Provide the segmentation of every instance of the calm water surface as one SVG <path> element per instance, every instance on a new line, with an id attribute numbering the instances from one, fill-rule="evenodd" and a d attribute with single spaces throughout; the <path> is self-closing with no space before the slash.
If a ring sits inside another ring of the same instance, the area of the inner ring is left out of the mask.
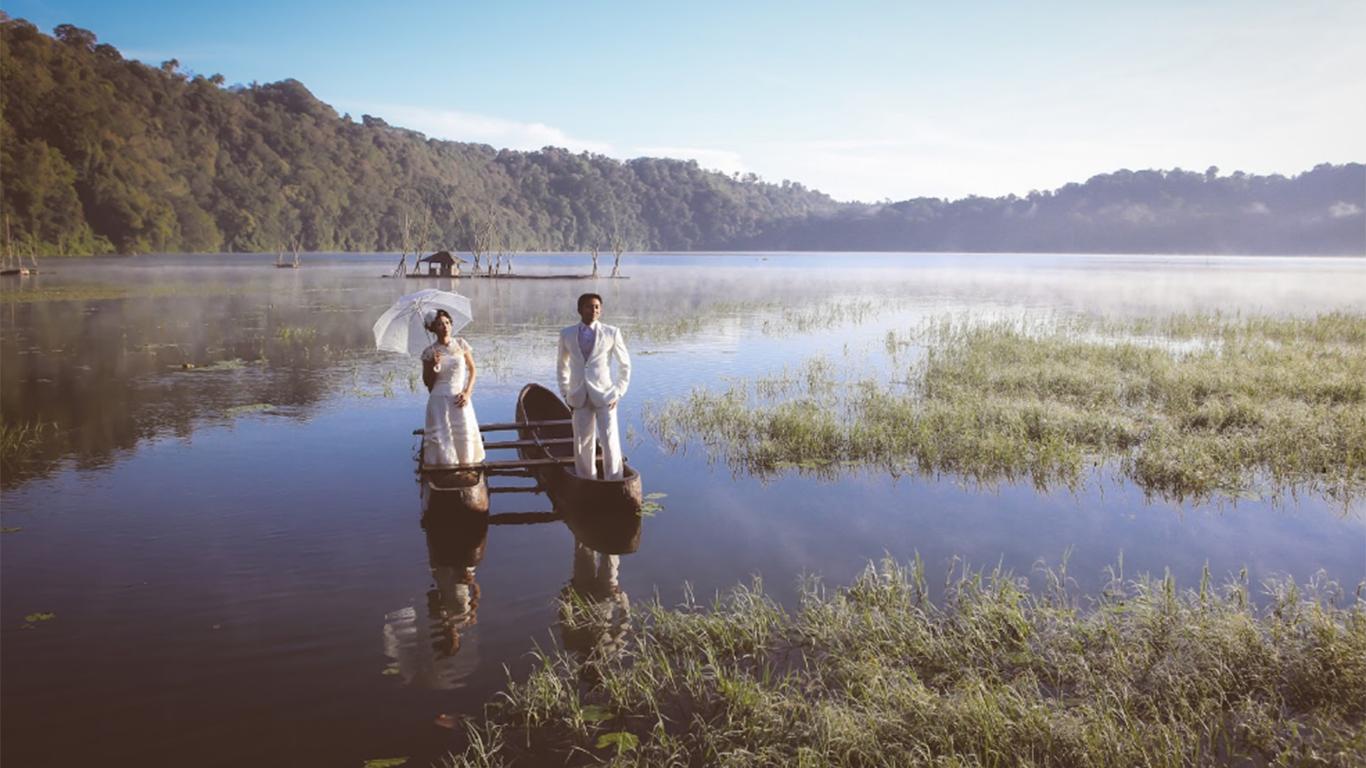
<path id="1" fill-rule="evenodd" d="M 314 255 L 298 270 L 276 270 L 262 257 L 160 257 L 51 263 L 51 273 L 2 285 L 4 292 L 69 288 L 75 296 L 128 296 L 0 304 L 0 403 L 5 423 L 55 423 L 43 445 L 4 472 L 0 576 L 1 763 L 8 765 L 358 765 L 367 758 L 409 756 L 422 765 L 449 747 L 453 733 L 432 725 L 437 714 L 474 714 L 506 678 L 530 667 L 529 651 L 563 643 L 554 602 L 584 562 L 568 527 L 519 514 L 551 511 L 545 496 L 495 495 L 495 523 L 485 531 L 423 530 L 411 456 L 425 401 L 413 362 L 371 351 L 370 324 L 395 297 L 420 287 L 451 287 L 448 282 L 379 279 L 394 263 L 389 255 Z M 1094 592 L 1121 556 L 1127 574 L 1170 571 L 1192 586 L 1206 563 L 1218 578 L 1247 567 L 1251 578 L 1326 575 L 1351 586 L 1366 577 L 1366 509 L 1313 497 L 1192 505 L 1152 499 L 1102 470 L 1077 491 L 1005 483 L 981 489 L 953 477 L 890 477 L 866 471 L 835 480 L 791 474 L 760 480 L 711 465 L 698 446 L 669 455 L 643 426 L 642 408 L 732 379 L 774 374 L 821 355 L 843 370 L 904 376 L 906 361 L 888 359 L 882 340 L 931 318 L 1056 318 L 1078 312 L 1133 317 L 1216 310 L 1228 313 L 1310 315 L 1329 310 L 1366 311 L 1366 261 L 1345 259 L 1066 256 L 717 254 L 628 257 L 625 281 L 460 281 L 478 316 L 466 331 L 481 371 L 474 402 L 482 422 L 510 420 L 517 390 L 529 380 L 553 385 L 555 330 L 574 321 L 574 296 L 586 289 L 605 295 L 604 319 L 626 330 L 636 364 L 621 418 L 628 455 L 664 508 L 644 521 L 640 549 L 594 575 L 619 587 L 616 604 L 681 601 L 686 582 L 701 597 L 759 575 L 772 595 L 791 602 L 802 573 L 846 583 L 871 559 L 923 557 L 932 575 L 960 562 L 1030 574 L 1039 559 L 1055 564 L 1070 551 L 1069 570 L 1081 592 Z M 550 274 L 582 270 L 586 256 L 519 256 L 517 272 Z"/>

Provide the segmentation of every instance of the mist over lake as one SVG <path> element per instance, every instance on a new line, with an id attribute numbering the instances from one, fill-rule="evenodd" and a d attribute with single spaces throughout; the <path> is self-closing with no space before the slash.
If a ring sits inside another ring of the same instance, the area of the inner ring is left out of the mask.
<path id="1" fill-rule="evenodd" d="M 948 471 L 789 467 L 756 475 L 728 463 L 695 438 L 669 445 L 651 427 L 649 415 L 695 391 L 793 374 L 813 360 L 895 386 L 925 350 L 888 344 L 896 335 L 942 321 L 1049 327 L 1083 316 L 1138 322 L 1216 313 L 1223 318 L 1301 318 L 1366 312 L 1366 262 L 1353 258 L 1177 256 L 781 253 L 627 254 L 623 280 L 384 280 L 396 261 L 391 254 L 304 254 L 301 269 L 273 269 L 274 256 L 152 256 L 60 262 L 33 278 L 0 285 L 0 408 L 6 425 L 35 424 L 37 437 L 4 463 L 0 573 L 6 765 L 124 764 L 149 754 L 170 764 L 352 764 L 383 753 L 435 758 L 449 748 L 452 732 L 431 726 L 437 714 L 476 714 L 492 694 L 533 665 L 528 652 L 563 642 L 554 604 L 574 569 L 574 536 L 539 493 L 496 495 L 486 541 L 451 541 L 423 528 L 413 456 L 426 398 L 415 361 L 374 351 L 370 325 L 396 297 L 419 287 L 450 288 L 470 298 L 476 319 L 463 330 L 481 372 L 473 400 L 481 422 L 511 421 L 516 394 L 528 381 L 553 386 L 556 332 L 575 321 L 574 298 L 584 290 L 603 294 L 605 320 L 626 333 L 635 366 L 620 417 L 625 453 L 654 499 L 635 552 L 621 556 L 616 580 L 631 601 L 702 599 L 758 576 L 775 599 L 791 605 L 803 575 L 846 584 L 874 559 L 923 560 L 932 581 L 965 564 L 1031 575 L 1038 563 L 1063 563 L 1081 595 L 1099 593 L 1112 565 L 1198 583 L 1205 568 L 1217 577 L 1332 579 L 1349 592 L 1366 577 L 1366 507 L 1359 495 L 1339 498 L 1307 488 L 1179 500 L 1139 487 L 1111 462 L 1099 461 L 1072 484 L 1041 485 L 1027 478 L 979 479 Z M 442 575 L 464 548 L 480 550 L 457 649 L 435 647 L 428 635 L 454 599 Z M 516 256 L 517 275 L 586 272 L 587 255 Z"/>

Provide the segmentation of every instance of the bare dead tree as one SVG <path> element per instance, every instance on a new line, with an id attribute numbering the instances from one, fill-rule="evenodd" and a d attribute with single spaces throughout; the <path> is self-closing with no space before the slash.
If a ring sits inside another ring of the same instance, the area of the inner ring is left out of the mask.
<path id="1" fill-rule="evenodd" d="M 401 277 L 407 274 L 407 258 L 410 250 L 413 246 L 412 223 L 411 214 L 405 209 L 400 227 L 401 247 L 401 259 L 393 274 L 397 277 Z M 414 268 L 417 268 L 416 255 L 414 253 Z"/>
<path id="2" fill-rule="evenodd" d="M 485 210 L 474 209 L 462 221 L 462 227 L 466 246 L 474 258 L 473 271 L 478 271 L 484 256 L 489 252 L 494 243 L 497 224 L 493 207 L 491 203 Z M 493 265 L 491 257 L 487 265 L 491 271 Z"/>
<path id="3" fill-rule="evenodd" d="M 628 248 L 628 242 L 614 209 L 613 213 L 612 230 L 610 237 L 610 245 L 613 255 L 613 265 L 610 277 L 615 278 L 620 277 L 620 266 L 623 253 Z"/>
<path id="4" fill-rule="evenodd" d="M 592 266 L 592 271 L 591 275 L 596 278 L 599 274 L 599 255 L 600 247 L 595 244 L 589 246 L 589 250 Z"/>
<path id="5" fill-rule="evenodd" d="M 415 225 L 416 230 L 414 240 L 416 251 L 421 254 L 436 249 L 430 248 L 433 238 L 433 223 L 431 210 L 424 205 L 419 208 L 420 212 Z"/>

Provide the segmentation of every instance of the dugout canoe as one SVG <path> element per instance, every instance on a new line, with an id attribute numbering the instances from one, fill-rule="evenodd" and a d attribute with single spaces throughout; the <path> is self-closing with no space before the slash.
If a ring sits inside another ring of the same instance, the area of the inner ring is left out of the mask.
<path id="1" fill-rule="evenodd" d="M 638 549 L 641 529 L 643 494 L 640 474 L 627 463 L 624 467 L 624 477 L 620 481 L 577 477 L 572 464 L 549 464 L 531 468 L 574 534 L 593 550 L 608 554 L 627 554 Z M 531 444 L 517 448 L 522 459 L 564 459 L 573 457 L 572 430 L 570 409 L 554 392 L 533 382 L 522 389 L 517 399 L 516 416 L 518 424 L 528 424 L 518 429 L 519 438 Z"/>

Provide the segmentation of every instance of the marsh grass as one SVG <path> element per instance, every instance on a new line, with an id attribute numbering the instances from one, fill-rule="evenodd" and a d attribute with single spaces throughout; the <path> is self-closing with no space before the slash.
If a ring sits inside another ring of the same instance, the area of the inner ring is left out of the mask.
<path id="1" fill-rule="evenodd" d="M 44 302 L 112 300 L 134 298 L 202 297 L 248 293 L 255 290 L 253 286 L 241 284 L 190 282 L 156 282 L 127 285 L 105 284 L 76 284 L 27 287 L 21 290 L 0 291 L 0 304 L 7 303 L 23 304 Z"/>
<path id="2" fill-rule="evenodd" d="M 804 584 L 799 607 L 790 613 L 766 596 L 757 581 L 704 608 L 691 600 L 673 610 L 655 603 L 635 613 L 632 639 L 621 653 L 588 655 L 540 654 L 534 669 L 467 725 L 467 749 L 452 760 L 459 766 L 554 765 L 811 765 L 1042 766 L 1361 765 L 1366 756 L 1366 609 L 1334 584 L 1317 578 L 1305 587 L 1290 581 L 1266 583 L 1264 600 L 1253 600 L 1245 575 L 1217 589 L 1207 574 L 1197 589 L 1178 589 L 1171 577 L 1127 580 L 1116 570 L 1100 598 L 1081 604 L 1064 570 L 1039 569 L 1039 584 L 1001 571 L 952 573 L 943 598 L 934 603 L 919 560 L 905 568 L 889 561 L 870 567 L 851 586 L 829 591 L 814 579 Z"/>
<path id="3" fill-rule="evenodd" d="M 1309 319 L 1181 317 L 1123 325 L 1094 320 L 1029 326 L 1012 321 L 976 325 L 954 320 L 928 323 L 905 336 L 890 333 L 883 346 L 890 351 L 917 345 L 922 351 L 904 383 L 855 372 L 838 381 L 828 360 L 815 359 L 804 368 L 753 382 L 732 382 L 725 391 L 694 390 L 687 398 L 646 409 L 646 424 L 667 448 L 678 449 L 694 438 L 737 470 L 763 474 L 793 468 L 830 472 L 852 464 L 883 467 L 890 472 L 949 473 L 982 482 L 1031 478 L 1038 486 L 1081 484 L 1090 469 L 1110 461 L 1147 492 L 1175 498 L 1244 497 L 1306 491 L 1347 503 L 1366 486 L 1366 317 L 1334 314 Z"/>
<path id="4" fill-rule="evenodd" d="M 0 423 L 0 463 L 11 466 L 35 455 L 43 443 L 57 434 L 57 424 L 50 422 L 31 421 L 18 424 L 10 424 Z"/>
<path id="5" fill-rule="evenodd" d="M 318 332 L 316 328 L 303 326 L 281 326 L 276 329 L 275 335 L 276 339 L 285 344 L 292 345 L 305 345 L 312 344 L 317 337 Z"/>
<path id="6" fill-rule="evenodd" d="M 795 307 L 774 301 L 710 302 L 697 307 L 690 314 L 675 316 L 662 316 L 649 315 L 627 319 L 622 325 L 629 331 L 631 340 L 638 339 L 657 344 L 697 335 L 707 330 L 736 325 L 753 325 L 766 336 L 780 336 L 824 330 L 846 325 L 857 325 L 903 307 L 907 302 L 901 297 L 885 296 L 874 299 L 860 298 L 830 298 Z"/>

